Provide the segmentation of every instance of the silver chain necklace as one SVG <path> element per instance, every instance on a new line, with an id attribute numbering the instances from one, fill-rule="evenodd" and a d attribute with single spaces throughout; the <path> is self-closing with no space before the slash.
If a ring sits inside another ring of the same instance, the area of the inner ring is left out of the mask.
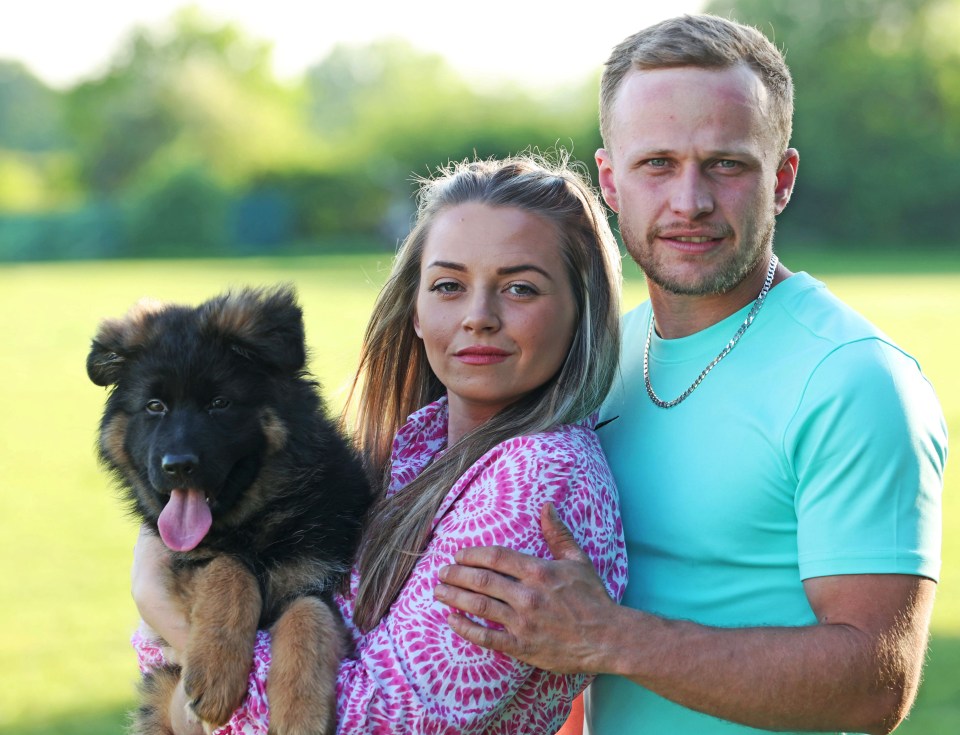
<path id="1" fill-rule="evenodd" d="M 723 349 L 699 375 L 690 387 L 674 400 L 664 401 L 658 397 L 654 390 L 650 379 L 649 366 L 649 355 L 655 321 L 652 309 L 649 326 L 643 353 L 643 371 L 646 390 L 651 400 L 656 406 L 666 409 L 674 407 L 686 399 L 700 384 L 711 370 L 731 351 L 752 323 L 762 306 L 771 287 L 776 269 L 779 261 L 777 256 L 773 255 L 771 259 L 763 286 L 750 311 L 742 324 Z"/>

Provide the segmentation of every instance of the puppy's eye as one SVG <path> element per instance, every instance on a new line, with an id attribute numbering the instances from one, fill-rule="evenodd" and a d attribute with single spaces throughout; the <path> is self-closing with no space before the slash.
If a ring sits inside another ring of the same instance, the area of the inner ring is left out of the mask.
<path id="1" fill-rule="evenodd" d="M 161 415 L 167 412 L 167 406 L 161 401 L 153 398 L 152 400 L 148 401 L 145 408 L 148 414 L 155 415 Z"/>
<path id="2" fill-rule="evenodd" d="M 208 410 L 222 410 L 228 408 L 231 402 L 226 398 L 221 396 L 218 396 L 213 399 L 208 406 Z"/>

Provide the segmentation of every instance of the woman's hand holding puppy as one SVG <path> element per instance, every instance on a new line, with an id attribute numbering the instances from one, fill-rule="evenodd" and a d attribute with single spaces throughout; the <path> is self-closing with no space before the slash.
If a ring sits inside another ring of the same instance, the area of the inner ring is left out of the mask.
<path id="1" fill-rule="evenodd" d="M 182 664 L 181 655 L 187 646 L 190 628 L 189 620 L 183 610 L 178 607 L 167 590 L 166 580 L 170 573 L 170 552 L 156 534 L 145 523 L 141 528 L 134 550 L 131 577 L 132 595 L 144 625 L 154 634 L 150 637 L 160 637 L 165 641 L 164 656 L 171 663 Z"/>
<path id="2" fill-rule="evenodd" d="M 142 525 L 134 550 L 131 577 L 132 596 L 142 619 L 142 632 L 153 637 L 160 636 L 167 644 L 164 648 L 164 657 L 171 663 L 181 663 L 181 653 L 186 647 L 189 635 L 189 622 L 183 611 L 173 604 L 170 596 L 166 591 L 165 579 L 169 573 L 170 555 L 166 547 L 147 525 Z M 170 722 L 176 735 L 203 735 L 203 728 L 193 715 L 188 705 L 188 699 L 181 681 L 170 703 Z"/>

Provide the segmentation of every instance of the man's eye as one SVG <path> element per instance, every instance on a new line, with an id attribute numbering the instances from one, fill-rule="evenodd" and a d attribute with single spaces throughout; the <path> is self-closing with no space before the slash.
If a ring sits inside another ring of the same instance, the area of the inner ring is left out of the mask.
<path id="1" fill-rule="evenodd" d="M 147 402 L 145 407 L 147 412 L 152 415 L 161 415 L 167 412 L 167 406 L 161 401 L 157 399 L 152 399 Z"/>

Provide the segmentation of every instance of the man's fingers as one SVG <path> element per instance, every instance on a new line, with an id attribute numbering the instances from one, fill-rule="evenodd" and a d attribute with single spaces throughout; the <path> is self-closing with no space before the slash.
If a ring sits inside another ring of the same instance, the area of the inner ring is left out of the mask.
<path id="1" fill-rule="evenodd" d="M 485 626 L 481 625 L 458 613 L 452 613 L 448 618 L 448 623 L 455 632 L 466 640 L 483 648 L 499 651 L 511 655 L 516 655 L 517 642 L 514 636 L 505 631 L 491 629 Z"/>
<path id="2" fill-rule="evenodd" d="M 541 513 L 541 526 L 544 537 L 555 560 L 564 560 L 581 562 L 585 560 L 593 566 L 588 557 L 578 545 L 571 532 L 559 516 L 553 504 L 548 502 L 544 504 Z"/>
<path id="3" fill-rule="evenodd" d="M 462 548 L 456 552 L 455 559 L 458 565 L 488 569 L 505 576 L 517 579 L 522 579 L 536 573 L 541 560 L 523 553 L 502 546 L 477 546 Z"/>
<path id="4" fill-rule="evenodd" d="M 510 611 L 510 604 L 518 586 L 512 580 L 487 570 L 453 565 L 440 570 L 441 583 L 434 590 L 435 598 L 455 608 L 501 624 L 507 624 Z"/>

